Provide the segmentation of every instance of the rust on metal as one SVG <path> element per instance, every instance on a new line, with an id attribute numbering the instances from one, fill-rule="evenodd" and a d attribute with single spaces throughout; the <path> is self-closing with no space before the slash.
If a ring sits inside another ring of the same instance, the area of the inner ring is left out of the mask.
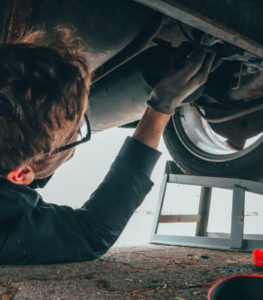
<path id="1" fill-rule="evenodd" d="M 261 34 L 261 30 L 263 27 L 263 20 L 262 16 L 263 12 L 263 6 L 261 1 L 255 0 L 248 1 L 248 0 L 172 0 L 134 0 L 140 3 L 152 8 L 169 16 L 221 39 L 234 45 L 250 52 L 260 57 L 263 57 L 263 37 Z"/>
<path id="2" fill-rule="evenodd" d="M 18 38 L 24 35 L 24 34 L 30 25 L 31 16 L 32 14 L 35 0 L 9 0 L 7 3 L 6 8 L 4 22 L 3 30 L 1 38 L 1 43 L 9 43 L 14 41 Z"/>
<path id="3" fill-rule="evenodd" d="M 200 222 L 201 218 L 201 215 L 161 215 L 159 219 L 159 223 L 171 223 L 188 222 Z"/>
<path id="4" fill-rule="evenodd" d="M 232 90 L 234 89 L 229 89 L 227 93 L 226 98 L 230 100 L 230 101 L 234 101 L 239 100 L 248 101 L 256 99 L 263 98 L 263 87 L 262 89 L 263 81 L 263 72 L 256 72 L 258 73 L 251 74 L 245 75 L 247 76 L 242 76 L 240 82 L 240 86 L 238 89 Z"/>
<path id="5" fill-rule="evenodd" d="M 242 145 L 242 141 L 243 141 L 256 136 L 263 131 L 263 109 L 255 112 L 233 120 L 227 122 L 221 123 L 211 123 L 209 124 L 213 131 L 233 142 L 229 144 L 233 144 L 235 142 L 236 146 L 238 145 Z M 217 111 L 205 108 L 205 113 L 210 116 L 220 115 L 220 111 Z M 262 102 L 262 99 L 257 100 Z"/>

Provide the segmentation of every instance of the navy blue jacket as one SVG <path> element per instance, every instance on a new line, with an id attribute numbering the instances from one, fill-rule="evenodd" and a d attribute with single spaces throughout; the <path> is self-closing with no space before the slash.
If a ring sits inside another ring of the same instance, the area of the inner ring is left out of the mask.
<path id="1" fill-rule="evenodd" d="M 104 180 L 90 198 L 80 209 L 74 209 L 70 207 L 46 203 L 35 190 L 27 186 L 14 184 L 5 179 L 0 179 L 0 265 L 14 264 L 19 265 L 86 261 L 95 259 L 105 254 L 118 238 L 135 210 L 142 202 L 153 185 L 149 177 L 161 153 L 132 138 L 127 138 L 120 152 L 116 158 Z"/>

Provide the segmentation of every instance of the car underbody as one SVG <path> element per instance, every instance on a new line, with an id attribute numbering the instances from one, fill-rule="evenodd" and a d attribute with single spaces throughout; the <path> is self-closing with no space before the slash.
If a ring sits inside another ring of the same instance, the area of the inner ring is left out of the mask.
<path id="1" fill-rule="evenodd" d="M 207 83 L 193 95 L 187 98 L 176 111 L 164 134 L 166 145 L 173 158 L 183 172 L 187 174 L 232 177 L 259 180 L 263 177 L 263 160 L 260 155 L 263 151 L 263 38 L 261 34 L 263 6 L 261 0 L 135 0 L 24 0 L 7 0 L 0 3 L 1 17 L 0 27 L 2 34 L 1 43 L 11 43 L 31 28 L 43 28 L 48 32 L 58 25 L 72 25 L 88 46 L 87 54 L 94 73 L 90 96 L 90 116 L 91 126 L 94 133 L 115 127 L 136 127 L 145 109 L 145 104 L 157 82 L 172 69 L 178 67 L 178 58 L 183 62 L 193 49 L 200 48 L 208 52 L 217 54 Z"/>

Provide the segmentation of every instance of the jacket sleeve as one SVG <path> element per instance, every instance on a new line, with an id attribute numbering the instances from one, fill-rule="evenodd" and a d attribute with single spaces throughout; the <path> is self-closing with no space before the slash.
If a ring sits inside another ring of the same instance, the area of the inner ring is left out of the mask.
<path id="1" fill-rule="evenodd" d="M 5 241 L 1 249 L 0 264 L 48 264 L 52 263 L 86 261 L 95 259 L 105 254 L 118 238 L 135 210 L 142 202 L 153 186 L 150 177 L 152 170 L 160 155 L 159 152 L 131 138 L 128 138 L 110 169 L 104 180 L 86 203 L 79 209 L 75 210 L 69 207 L 46 203 L 40 198 L 36 206 L 30 209 L 20 217 L 1 225 Z"/>

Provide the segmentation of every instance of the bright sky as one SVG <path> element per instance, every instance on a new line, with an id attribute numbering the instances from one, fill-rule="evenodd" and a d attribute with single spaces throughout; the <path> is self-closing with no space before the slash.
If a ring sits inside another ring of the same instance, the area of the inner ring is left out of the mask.
<path id="1" fill-rule="evenodd" d="M 118 153 L 127 136 L 132 136 L 134 129 L 127 129 L 115 128 L 103 132 L 92 135 L 91 141 L 76 147 L 75 156 L 69 161 L 58 169 L 52 179 L 44 189 L 38 191 L 46 202 L 72 206 L 73 208 L 82 206 L 82 205 L 103 180 L 110 167 Z M 165 162 L 169 159 L 171 159 L 162 139 L 161 139 L 159 150 L 163 153 L 155 168 L 152 179 L 156 184 L 151 193 L 149 200 L 147 197 L 147 209 L 155 209 L 158 192 L 165 166 Z"/>

